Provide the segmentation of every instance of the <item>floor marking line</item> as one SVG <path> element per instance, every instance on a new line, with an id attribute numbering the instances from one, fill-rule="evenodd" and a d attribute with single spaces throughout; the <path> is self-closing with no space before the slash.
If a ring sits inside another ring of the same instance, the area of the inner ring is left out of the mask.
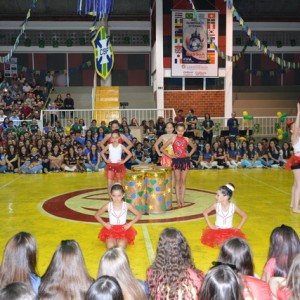
<path id="1" fill-rule="evenodd" d="M 147 253 L 148 255 L 149 263 L 152 264 L 155 258 L 155 256 L 153 248 L 149 234 L 148 230 L 146 225 L 142 225 L 142 228 L 145 242 L 146 246 Z"/>
<path id="2" fill-rule="evenodd" d="M 251 179 L 252 180 L 262 184 L 263 185 L 264 185 L 271 188 L 276 190 L 280 192 L 290 196 L 291 194 L 291 193 L 286 192 L 273 186 L 266 183 L 262 181 L 249 176 L 250 175 L 242 174 L 244 176 Z"/>
<path id="3" fill-rule="evenodd" d="M 4 188 L 17 180 L 23 176 L 21 175 L 18 176 L 18 177 L 11 181 L 2 186 L 0 186 L 0 190 Z"/>

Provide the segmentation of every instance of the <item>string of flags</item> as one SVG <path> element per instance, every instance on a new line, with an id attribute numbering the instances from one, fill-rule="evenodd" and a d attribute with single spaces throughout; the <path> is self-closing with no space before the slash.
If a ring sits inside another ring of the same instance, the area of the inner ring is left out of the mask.
<path id="1" fill-rule="evenodd" d="M 299 69 L 300 67 L 300 62 L 293 62 L 287 61 L 276 55 L 271 51 L 268 48 L 253 32 L 249 26 L 247 25 L 234 6 L 231 0 L 224 0 L 224 1 L 227 5 L 227 7 L 238 22 L 242 29 L 247 35 L 252 42 L 259 48 L 257 49 L 263 50 L 263 53 L 267 55 L 272 61 L 278 64 L 281 68 L 294 69 Z"/>
<path id="2" fill-rule="evenodd" d="M 300 69 L 300 62 L 293 62 L 287 61 L 276 55 L 271 51 L 268 48 L 253 32 L 249 26 L 247 25 L 234 6 L 231 0 L 224 0 L 227 6 L 227 7 L 238 22 L 242 29 L 248 36 L 250 41 L 255 45 L 274 62 L 278 64 L 281 68 L 286 69 Z M 222 59 L 233 62 L 237 62 L 242 56 L 246 50 L 248 44 L 245 45 L 240 53 L 230 56 L 225 54 L 215 43 L 208 35 L 208 32 L 195 7 L 193 0 L 189 0 L 193 10 L 194 14 L 194 19 L 203 27 L 204 31 L 207 36 L 208 43 L 213 45 L 214 49 Z"/>
<path id="3" fill-rule="evenodd" d="M 12 49 L 9 52 L 6 56 L 0 57 L 0 63 L 8 63 L 19 45 L 20 39 L 24 33 L 30 17 L 31 15 L 31 11 L 35 9 L 36 8 L 36 4 L 38 0 L 32 0 L 31 9 L 30 7 L 28 11 L 25 20 L 22 22 L 20 31 L 16 39 Z"/>

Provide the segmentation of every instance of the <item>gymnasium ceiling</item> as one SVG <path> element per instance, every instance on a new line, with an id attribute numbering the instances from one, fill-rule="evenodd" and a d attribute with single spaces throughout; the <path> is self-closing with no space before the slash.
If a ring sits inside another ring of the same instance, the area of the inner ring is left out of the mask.
<path id="1" fill-rule="evenodd" d="M 296 21 L 300 20 L 299 14 L 300 10 L 300 0 L 233 0 L 234 4 L 242 17 L 246 20 L 262 21 L 291 20 Z M 83 20 L 85 17 L 78 17 L 76 12 L 77 6 L 77 0 L 38 0 L 36 9 L 32 14 L 31 20 Z M 112 14 L 109 19 L 121 20 L 125 19 L 130 20 L 138 20 L 149 19 L 150 15 L 150 0 L 113 0 L 114 2 Z M 16 20 L 23 19 L 32 3 L 32 0 L 0 0 L 1 7 L 0 14 L 0 20 Z M 193 0 L 196 7 L 204 7 L 207 9 L 215 9 L 216 0 Z M 164 0 L 168 7 L 175 0 Z M 178 0 L 181 2 L 190 0 Z"/>

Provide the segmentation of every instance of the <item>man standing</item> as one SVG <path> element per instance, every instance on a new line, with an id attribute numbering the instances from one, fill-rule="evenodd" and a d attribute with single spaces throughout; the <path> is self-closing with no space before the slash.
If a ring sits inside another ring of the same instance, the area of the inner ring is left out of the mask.
<path id="1" fill-rule="evenodd" d="M 232 116 L 231 118 L 227 120 L 227 126 L 229 130 L 229 134 L 230 136 L 235 138 L 236 136 L 239 132 L 239 124 L 237 119 L 236 118 L 236 112 L 232 112 L 231 116 Z"/>
<path id="2" fill-rule="evenodd" d="M 67 92 L 66 97 L 64 100 L 64 109 L 67 110 L 74 110 L 74 101 L 71 97 L 70 93 L 68 93 Z M 73 112 L 71 112 L 71 118 L 73 118 Z"/>

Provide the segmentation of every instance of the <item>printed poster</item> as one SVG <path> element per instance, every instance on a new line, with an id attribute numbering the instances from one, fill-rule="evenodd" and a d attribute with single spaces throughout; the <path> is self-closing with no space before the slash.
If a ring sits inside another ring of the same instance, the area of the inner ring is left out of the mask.
<path id="1" fill-rule="evenodd" d="M 211 44 L 208 43 L 208 37 L 217 43 L 218 39 L 218 12 L 213 11 L 209 12 L 205 11 L 206 12 L 197 11 L 200 21 L 196 19 L 193 11 L 180 11 L 174 10 L 172 13 L 172 76 L 187 77 L 218 77 L 218 55 Z"/>

